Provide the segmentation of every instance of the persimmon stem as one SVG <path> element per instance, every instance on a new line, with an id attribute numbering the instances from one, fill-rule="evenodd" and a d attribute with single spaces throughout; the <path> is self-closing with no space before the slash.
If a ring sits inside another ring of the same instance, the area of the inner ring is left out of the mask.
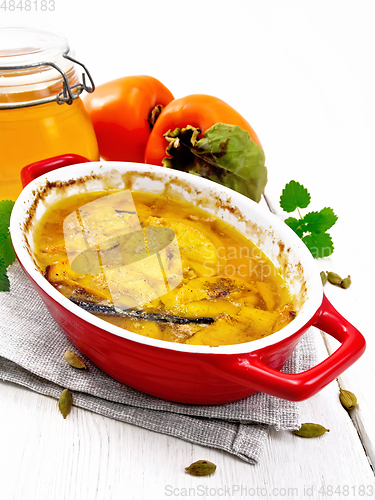
<path id="1" fill-rule="evenodd" d="M 159 104 L 158 104 L 154 106 L 154 107 L 151 111 L 148 118 L 148 122 L 150 127 L 150 130 L 152 130 L 156 122 L 156 121 L 163 109 L 163 106 Z"/>

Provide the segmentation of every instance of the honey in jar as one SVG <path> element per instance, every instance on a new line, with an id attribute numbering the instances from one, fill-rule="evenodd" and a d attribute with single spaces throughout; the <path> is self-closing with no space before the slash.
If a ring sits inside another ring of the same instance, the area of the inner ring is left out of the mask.
<path id="1" fill-rule="evenodd" d="M 37 161 L 64 154 L 77 154 L 92 160 L 99 160 L 98 146 L 92 124 L 79 96 L 84 89 L 91 91 L 94 87 L 80 84 L 76 73 L 74 60 L 66 39 L 63 35 L 30 28 L 0 28 L 0 199 L 16 199 L 22 190 L 20 172 L 25 166 Z"/>

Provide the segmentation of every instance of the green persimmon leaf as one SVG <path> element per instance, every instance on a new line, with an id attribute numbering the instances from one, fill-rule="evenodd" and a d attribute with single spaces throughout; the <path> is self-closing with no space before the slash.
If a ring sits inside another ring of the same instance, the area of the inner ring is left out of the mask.
<path id="1" fill-rule="evenodd" d="M 333 253 L 334 249 L 333 243 L 331 237 L 328 233 L 311 233 L 313 234 L 308 234 L 301 239 L 306 245 L 309 249 L 314 258 L 322 258 L 327 257 Z"/>
<path id="2" fill-rule="evenodd" d="M 209 177 L 210 179 L 223 185 L 255 201 L 259 201 L 261 195 L 264 189 L 263 182 L 261 178 L 257 178 L 245 181 L 244 179 L 231 172 L 224 171 L 218 176 Z"/>
<path id="3" fill-rule="evenodd" d="M 267 181 L 267 171 L 263 149 L 251 139 L 249 133 L 237 126 L 217 123 L 204 133 L 204 137 L 198 140 L 200 130 L 190 126 L 185 128 L 167 132 L 164 136 L 169 143 L 166 150 L 168 157 L 163 160 L 163 165 L 167 167 L 190 172 L 212 180 L 243 194 L 259 203 Z"/>
<path id="4" fill-rule="evenodd" d="M 280 205 L 282 209 L 286 212 L 290 213 L 294 211 L 298 208 L 306 208 L 309 204 L 311 199 L 310 195 L 308 191 L 303 185 L 296 181 L 292 180 L 288 183 L 287 183 L 282 192 L 280 199 Z"/>
<path id="5" fill-rule="evenodd" d="M 223 169 L 233 173 L 245 180 L 263 177 L 265 173 L 265 157 L 263 149 L 251 139 L 249 133 L 237 126 L 220 123 L 216 123 L 204 133 L 204 138 L 198 141 L 195 146 L 198 151 L 201 158 L 204 157 L 212 161 L 218 166 Z"/>

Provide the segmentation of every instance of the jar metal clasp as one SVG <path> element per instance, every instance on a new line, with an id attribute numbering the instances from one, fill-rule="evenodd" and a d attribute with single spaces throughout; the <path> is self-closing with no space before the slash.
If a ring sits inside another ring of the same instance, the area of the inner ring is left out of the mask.
<path id="1" fill-rule="evenodd" d="M 8 104 L 5 106 L 0 105 L 0 109 L 21 108 L 39 105 L 49 103 L 55 101 L 60 105 L 65 103 L 71 105 L 75 99 L 77 99 L 83 91 L 91 93 L 95 90 L 95 85 L 91 75 L 86 66 L 69 55 L 70 50 L 69 48 L 61 55 L 66 59 L 82 67 L 84 71 L 82 74 L 82 82 L 74 85 L 70 85 L 67 76 L 59 66 L 52 62 L 40 62 L 26 65 L 10 66 L 0 66 L 0 71 L 11 71 L 36 68 L 45 66 L 49 66 L 57 70 L 62 76 L 63 89 L 54 96 L 36 100 L 31 102 L 27 102 Z M 86 82 L 86 74 L 89 80 L 89 84 Z"/>

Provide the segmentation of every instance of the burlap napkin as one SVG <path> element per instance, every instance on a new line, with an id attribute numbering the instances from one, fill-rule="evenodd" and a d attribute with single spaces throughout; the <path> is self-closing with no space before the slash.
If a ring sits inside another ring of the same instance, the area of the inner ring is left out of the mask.
<path id="1" fill-rule="evenodd" d="M 80 371 L 72 368 L 64 361 L 63 354 L 66 349 L 77 351 L 51 317 L 38 295 L 18 264 L 14 263 L 8 270 L 11 287 L 10 292 L 0 292 L 0 377 L 4 380 L 16 383 L 40 393 L 58 399 L 63 388 L 68 388 L 73 392 L 74 406 L 84 408 L 104 416 L 177 437 L 190 442 L 227 451 L 252 464 L 257 463 L 270 425 L 279 430 L 295 429 L 300 427 L 298 404 L 279 399 L 262 393 L 258 393 L 240 401 L 229 404 L 204 406 L 187 405 L 165 401 L 134 390 L 114 380 L 84 358 L 89 370 Z M 313 335 L 307 331 L 284 368 L 286 372 L 295 373 L 305 370 L 316 364 Z M 61 418 L 56 407 L 56 418 Z"/>

